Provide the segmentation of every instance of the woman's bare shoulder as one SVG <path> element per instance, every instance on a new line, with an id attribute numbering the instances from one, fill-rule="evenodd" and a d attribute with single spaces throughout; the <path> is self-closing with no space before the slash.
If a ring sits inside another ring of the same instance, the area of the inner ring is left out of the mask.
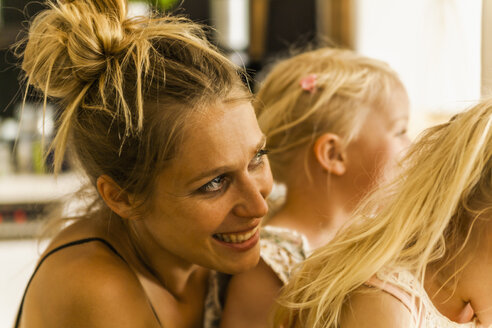
<path id="1" fill-rule="evenodd" d="M 101 327 L 109 324 L 113 326 L 121 321 L 122 327 L 130 327 L 132 322 L 134 327 L 152 327 L 154 317 L 143 289 L 137 277 L 124 260 L 102 242 L 94 241 L 66 247 L 48 256 L 37 271 L 26 295 L 23 316 L 23 320 L 31 320 L 30 316 L 42 316 L 42 326 L 77 326 L 80 322 L 87 326 Z M 61 238 L 50 245 L 50 249 L 56 248 L 66 238 Z M 139 318 L 136 323 L 134 318 Z"/>
<path id="2" fill-rule="evenodd" d="M 351 294 L 344 306 L 341 321 L 341 327 L 356 327 L 361 328 L 378 327 L 382 328 L 405 327 L 413 327 L 413 319 L 411 314 L 407 307 L 398 299 L 392 295 L 376 288 L 361 287 Z"/>

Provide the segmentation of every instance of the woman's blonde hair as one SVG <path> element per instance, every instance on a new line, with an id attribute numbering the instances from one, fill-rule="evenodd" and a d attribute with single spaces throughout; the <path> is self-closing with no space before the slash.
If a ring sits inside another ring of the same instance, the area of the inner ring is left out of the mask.
<path id="1" fill-rule="evenodd" d="M 313 142 L 324 133 L 330 132 L 339 135 L 347 145 L 357 134 L 370 107 L 383 106 L 397 87 L 403 89 L 402 84 L 394 71 L 384 62 L 361 56 L 352 51 L 332 48 L 323 48 L 303 53 L 278 63 L 268 75 L 257 95 L 255 106 L 260 126 L 267 138 L 267 147 L 270 151 L 269 158 L 275 181 L 285 182 L 286 174 L 285 169 L 292 160 L 293 156 L 299 156 L 295 150 L 299 147 Z M 309 91 L 301 86 L 301 82 L 307 77 L 313 84 Z"/>
<path id="2" fill-rule="evenodd" d="M 51 146 L 54 151 L 54 172 L 59 171 L 67 148 L 88 175 L 91 185 L 95 188 L 97 177 L 108 174 L 123 190 L 146 199 L 152 193 L 155 179 L 167 161 L 175 155 L 186 126 L 186 121 L 193 112 L 209 107 L 218 102 L 241 100 L 250 101 L 250 94 L 241 81 L 241 71 L 214 48 L 207 40 L 202 27 L 184 18 L 171 16 L 127 17 L 127 4 L 125 0 L 53 0 L 48 2 L 48 9 L 36 16 L 30 25 L 27 37 L 18 49 L 27 83 L 43 94 L 45 105 L 48 100 L 59 104 L 61 114 L 57 124 L 57 133 Z"/>
<path id="3" fill-rule="evenodd" d="M 403 164 L 405 169 L 399 178 L 367 199 L 353 218 L 353 224 L 341 232 L 327 245 L 319 249 L 302 265 L 281 294 L 276 315 L 276 326 L 283 324 L 289 327 L 338 327 L 343 309 L 350 295 L 376 273 L 387 272 L 410 271 L 422 284 L 427 264 L 437 262 L 446 268 L 461 252 L 471 256 L 472 252 L 462 252 L 470 245 L 472 228 L 479 223 L 482 213 L 492 210 L 492 99 L 456 116 L 450 121 L 427 130 L 411 148 Z M 452 277 L 457 272 L 450 272 Z"/>

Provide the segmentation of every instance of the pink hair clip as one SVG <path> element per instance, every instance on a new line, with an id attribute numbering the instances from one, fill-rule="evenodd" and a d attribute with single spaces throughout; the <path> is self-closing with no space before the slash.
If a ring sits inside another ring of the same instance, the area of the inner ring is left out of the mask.
<path id="1" fill-rule="evenodd" d="M 310 92 L 310 93 L 314 93 L 316 86 L 317 75 L 315 74 L 311 74 L 301 79 L 300 84 L 303 90 Z"/>

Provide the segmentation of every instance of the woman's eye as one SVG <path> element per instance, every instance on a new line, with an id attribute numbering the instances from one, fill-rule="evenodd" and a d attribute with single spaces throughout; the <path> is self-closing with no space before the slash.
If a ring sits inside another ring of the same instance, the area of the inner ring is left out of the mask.
<path id="1" fill-rule="evenodd" d="M 264 161 L 264 156 L 268 154 L 269 152 L 269 150 L 265 149 L 260 149 L 255 155 L 250 165 L 251 166 L 255 167 L 261 165 Z"/>
<path id="2" fill-rule="evenodd" d="M 219 175 L 221 176 L 218 176 L 199 188 L 198 191 L 202 193 L 218 192 L 219 191 L 224 187 L 226 180 L 224 175 Z"/>

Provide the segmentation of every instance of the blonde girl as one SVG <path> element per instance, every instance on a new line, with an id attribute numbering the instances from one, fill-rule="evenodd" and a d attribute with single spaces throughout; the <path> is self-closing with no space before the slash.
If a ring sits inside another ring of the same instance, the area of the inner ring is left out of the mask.
<path id="1" fill-rule="evenodd" d="M 264 148 L 265 139 L 257 123 L 249 92 L 242 83 L 238 69 L 208 43 L 202 29 L 186 19 L 168 16 L 128 18 L 126 0 L 53 0 L 31 23 L 22 58 L 22 66 L 28 84 L 59 105 L 61 112 L 54 144 L 56 173 L 67 149 L 81 166 L 87 178 L 94 203 L 86 208 L 85 215 L 72 219 L 70 225 L 57 233 L 42 256 L 27 286 L 14 327 L 143 327 L 217 327 L 222 307 L 219 301 L 220 273 L 235 274 L 254 267 L 259 259 L 259 225 L 267 211 L 266 198 L 271 189 L 272 179 Z"/>
<path id="2" fill-rule="evenodd" d="M 406 133 L 408 114 L 408 99 L 404 88 L 394 71 L 382 62 L 361 56 L 349 50 L 324 48 L 301 54 L 276 65 L 261 87 L 256 100 L 256 109 L 260 125 L 267 138 L 267 147 L 274 178 L 277 182 L 285 184 L 287 192 L 284 204 L 269 220 L 261 234 L 261 261 L 254 270 L 234 276 L 230 282 L 222 327 L 265 327 L 275 298 L 279 290 L 289 279 L 293 266 L 302 261 L 315 249 L 327 243 L 348 219 L 351 213 L 362 197 L 372 189 L 383 176 L 391 174 L 396 158 L 409 142 Z"/>
<path id="3" fill-rule="evenodd" d="M 487 327 L 492 325 L 492 184 L 492 99 L 456 116 L 447 123 L 428 129 L 411 148 L 404 162 L 405 170 L 395 182 L 375 193 L 354 216 L 354 224 L 340 233 L 327 245 L 317 250 L 301 267 L 281 293 L 275 327 L 473 327 L 480 325 Z"/>

